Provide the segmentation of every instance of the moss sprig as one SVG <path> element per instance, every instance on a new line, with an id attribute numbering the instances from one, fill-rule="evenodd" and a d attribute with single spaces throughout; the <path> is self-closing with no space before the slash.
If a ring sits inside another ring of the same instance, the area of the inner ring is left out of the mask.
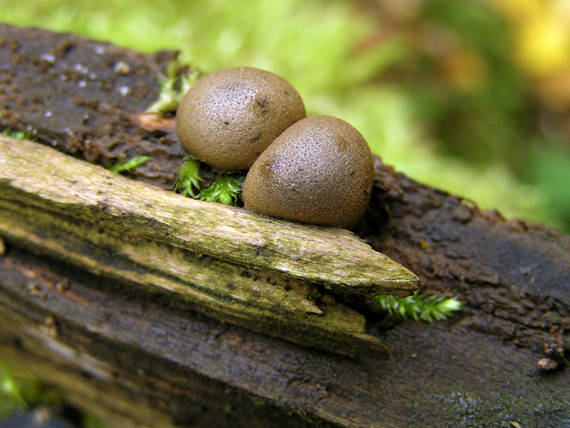
<path id="1" fill-rule="evenodd" d="M 0 134 L 14 139 L 25 140 L 32 140 L 32 134 L 28 132 L 15 130 L 8 128 L 1 130 Z"/>
<path id="2" fill-rule="evenodd" d="M 199 174 L 200 165 L 200 161 L 187 156 L 183 160 L 183 162 L 178 174 L 174 187 L 174 191 L 188 197 L 196 198 L 200 189 L 200 182 L 202 179 Z"/>
<path id="3" fill-rule="evenodd" d="M 119 173 L 122 172 L 128 172 L 133 169 L 138 167 L 150 160 L 150 157 L 146 156 L 137 156 L 127 161 L 122 163 L 118 163 L 108 168 L 110 171 Z"/>
<path id="4" fill-rule="evenodd" d="M 166 75 L 160 77 L 159 81 L 160 87 L 159 97 L 152 105 L 147 108 L 146 113 L 163 113 L 175 110 L 184 95 L 202 74 L 199 69 L 187 66 L 187 71 L 180 74 L 180 70 L 185 67 L 177 61 L 172 61 L 167 67 Z"/>
<path id="5" fill-rule="evenodd" d="M 9 370 L 4 369 L 0 361 L 0 418 L 6 417 L 18 410 L 36 407 L 40 405 L 51 406 L 58 406 L 62 401 L 63 397 L 60 391 L 42 383 L 33 375 L 26 373 L 20 373 L 16 376 L 12 375 Z"/>
<path id="6" fill-rule="evenodd" d="M 0 417 L 5 417 L 10 413 L 18 409 L 27 407 L 28 405 L 22 394 L 18 385 L 14 378 L 5 373 L 0 372 L 0 396 L 2 403 L 0 406 Z"/>
<path id="7" fill-rule="evenodd" d="M 209 187 L 202 190 L 196 198 L 204 201 L 219 202 L 228 205 L 236 205 L 238 199 L 241 191 L 241 184 L 245 177 L 239 177 L 223 176 L 217 180 Z"/>
<path id="8" fill-rule="evenodd" d="M 201 183 L 202 179 L 199 172 L 201 163 L 197 160 L 187 156 L 184 159 L 176 180 L 174 187 L 174 191 L 184 196 L 204 201 L 215 202 L 219 202 L 228 205 L 236 205 L 241 191 L 241 187 L 244 177 L 226 176 L 221 177 L 205 189 L 201 189 Z"/>
<path id="9" fill-rule="evenodd" d="M 376 296 L 376 300 L 382 309 L 386 311 L 391 316 L 399 317 L 404 319 L 411 318 L 417 321 L 424 321 L 430 323 L 437 321 L 444 320 L 450 315 L 461 308 L 461 302 L 455 298 L 447 298 L 440 296 L 429 295 L 417 292 L 412 295 L 407 297 L 387 296 Z"/>
<path id="10" fill-rule="evenodd" d="M 7 365 L 0 361 L 0 419 L 7 417 L 16 412 L 23 410 L 29 410 L 42 407 L 51 409 L 60 412 L 63 408 L 63 404 L 68 404 L 65 399 L 64 393 L 60 390 L 42 382 L 35 376 L 27 372 L 17 372 Z M 89 413 L 82 412 L 78 414 L 82 420 L 81 426 L 87 428 L 104 428 L 105 426 L 98 418 Z"/>

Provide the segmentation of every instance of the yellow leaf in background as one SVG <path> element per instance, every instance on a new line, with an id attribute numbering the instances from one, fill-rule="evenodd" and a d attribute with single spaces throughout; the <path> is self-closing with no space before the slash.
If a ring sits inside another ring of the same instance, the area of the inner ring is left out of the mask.
<path id="1" fill-rule="evenodd" d="M 545 9 L 545 4 L 550 3 L 550 1 L 538 0 L 491 0 L 491 4 L 515 21 L 525 20 L 534 15 L 539 14 Z"/>
<path id="2" fill-rule="evenodd" d="M 544 15 L 537 15 L 526 22 L 524 26 L 520 27 L 517 36 L 517 43 L 515 56 L 518 63 L 533 76 L 538 77 L 543 77 L 557 72 L 566 67 L 570 62 L 570 25 L 563 19 L 558 19 L 556 16 L 543 14 Z"/>
<path id="3" fill-rule="evenodd" d="M 514 36 L 513 59 L 528 75 L 536 80 L 536 88 L 545 106 L 554 111 L 565 111 L 570 105 L 570 0 L 490 0 L 493 5 L 511 21 Z"/>

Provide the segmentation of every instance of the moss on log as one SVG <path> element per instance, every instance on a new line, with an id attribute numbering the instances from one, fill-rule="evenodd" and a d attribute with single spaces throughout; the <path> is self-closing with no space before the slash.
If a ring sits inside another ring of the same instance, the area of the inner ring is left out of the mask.
<path id="1" fill-rule="evenodd" d="M 0 179 L 4 184 L 5 197 L 30 206 L 49 210 L 123 234 L 129 234 L 220 259 L 256 268 L 274 270 L 298 279 L 323 283 L 341 293 L 373 295 L 384 294 L 407 295 L 416 288 L 417 277 L 407 269 L 373 249 L 350 232 L 344 229 L 307 226 L 253 214 L 239 208 L 194 200 L 119 176 L 96 166 L 78 161 L 37 143 L 0 137 Z"/>
<path id="2" fill-rule="evenodd" d="M 415 286 L 417 279 L 411 272 L 371 248 L 348 231 L 305 226 L 254 215 L 242 209 L 188 199 L 143 183 L 135 182 L 97 166 L 90 165 L 33 142 L 0 137 L 0 230 L 5 236 L 106 277 L 135 283 L 150 289 L 170 292 L 192 303 L 195 309 L 220 319 L 299 343 L 350 355 L 370 349 L 385 357 L 389 353 L 378 339 L 365 333 L 365 317 L 319 294 L 307 281 L 318 282 L 338 293 L 371 295 L 391 293 L 408 294 Z"/>
<path id="3" fill-rule="evenodd" d="M 0 358 L 66 390 L 71 403 L 93 411 L 113 426 L 191 426 L 195 427 L 310 426 L 565 426 L 569 425 L 570 376 L 567 356 L 570 351 L 570 237 L 543 225 L 503 218 L 498 212 L 481 210 L 472 202 L 413 180 L 377 159 L 375 184 L 369 208 L 355 233 L 378 250 L 417 273 L 426 292 L 460 298 L 464 310 L 446 322 L 430 325 L 390 320 L 361 301 L 362 294 L 335 296 L 366 317 L 366 330 L 389 346 L 395 358 L 385 361 L 370 353 L 360 353 L 356 359 L 297 344 L 201 315 L 177 293 L 151 291 L 161 289 L 90 272 L 88 266 L 54 258 L 52 253 L 6 234 L 5 249 L 0 244 Z M 161 126 L 140 124 L 145 108 L 158 97 L 158 74 L 176 53 L 143 54 L 73 35 L 0 24 L 0 107 L 0 126 L 29 132 L 41 143 L 89 162 L 107 166 L 142 154 L 152 159 L 129 174 L 130 178 L 170 190 L 184 155 L 165 117 Z M 558 357 L 558 369 L 547 373 L 538 368 L 537 360 Z M 320 292 L 306 300 L 320 309 L 331 300 Z M 76 63 L 94 73 L 86 85 L 77 85 L 83 77 L 75 68 Z M 129 64 L 132 74 L 119 76 L 113 69 L 118 60 Z M 13 230 L 25 229 L 23 213 L 10 203 L 19 220 Z M 84 221 L 63 215 L 61 219 L 79 226 Z M 109 252 L 105 264 L 112 267 L 118 256 Z M 55 56 L 52 64 L 41 60 L 45 53 Z M 215 178 L 210 171 L 201 171 L 208 182 Z M 296 303 L 308 310 L 305 301 L 301 293 Z M 326 288 L 302 281 L 314 291 Z M 130 88 L 126 96 L 116 89 Z M 246 268 L 257 275 L 263 269 Z"/>

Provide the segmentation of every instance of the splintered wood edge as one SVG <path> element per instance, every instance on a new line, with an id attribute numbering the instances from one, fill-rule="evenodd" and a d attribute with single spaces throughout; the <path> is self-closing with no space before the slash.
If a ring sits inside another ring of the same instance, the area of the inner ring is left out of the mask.
<path id="1" fill-rule="evenodd" d="M 296 343 L 354 357 L 362 352 L 370 352 L 377 358 L 389 358 L 389 351 L 381 341 L 365 332 L 365 319 L 361 314 L 330 299 L 323 299 L 318 304 L 310 300 L 311 292 L 307 283 L 273 272 L 262 272 L 192 253 L 186 250 L 147 240 L 100 230 L 99 226 L 67 218 L 63 215 L 35 207 L 32 216 L 28 207 L 8 202 L 0 198 L 0 234 L 35 252 L 44 253 L 98 275 L 133 286 L 133 293 L 144 290 L 154 293 L 159 292 L 172 295 L 195 310 L 213 318 Z"/>
<path id="2" fill-rule="evenodd" d="M 377 358 L 390 358 L 389 350 L 379 339 L 366 333 L 365 326 L 366 320 L 362 315 L 326 297 L 318 302 L 313 301 L 309 283 L 292 278 L 275 271 L 259 271 L 205 256 L 180 248 L 116 230 L 109 230 L 100 223 L 70 217 L 63 211 L 47 205 L 39 206 L 37 195 L 23 194 L 0 178 L 0 234 L 35 252 L 43 253 L 101 276 L 132 285 L 135 293 L 138 289 L 175 295 L 179 302 L 186 302 L 192 309 L 214 318 L 296 343 L 354 357 L 368 351 Z"/>
<path id="3" fill-rule="evenodd" d="M 418 278 L 410 271 L 372 248 L 347 230 L 304 225 L 256 215 L 244 209 L 194 200 L 124 177 L 100 167 L 73 158 L 48 147 L 29 141 L 0 137 L 0 181 L 8 182 L 10 187 L 20 192 L 22 198 L 33 195 L 33 203 L 47 209 L 61 212 L 74 218 L 98 223 L 116 231 L 132 234 L 198 253 L 239 264 L 278 271 L 303 280 L 324 283 L 334 288 L 334 292 L 364 294 L 370 296 L 384 294 L 409 295 L 417 286 Z"/>

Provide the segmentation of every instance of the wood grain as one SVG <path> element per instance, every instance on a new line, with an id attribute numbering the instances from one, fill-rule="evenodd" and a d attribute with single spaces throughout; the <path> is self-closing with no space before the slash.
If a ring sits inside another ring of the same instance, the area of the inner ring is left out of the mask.
<path id="1" fill-rule="evenodd" d="M 412 273 L 371 248 L 348 231 L 310 227 L 257 216 L 238 208 L 191 200 L 149 185 L 132 181 L 99 167 L 85 163 L 33 142 L 0 137 L 0 233 L 24 245 L 108 278 L 137 284 L 153 291 L 168 292 L 190 302 L 193 308 L 215 318 L 298 343 L 348 355 L 370 350 L 385 358 L 390 353 L 378 339 L 365 333 L 365 318 L 357 312 L 335 302 L 332 296 L 322 294 L 306 281 L 316 281 L 339 292 L 370 295 L 391 292 L 406 293 L 412 290 L 417 280 Z"/>
<path id="2" fill-rule="evenodd" d="M 388 294 L 407 295 L 417 287 L 417 278 L 413 273 L 372 248 L 346 229 L 313 227 L 256 215 L 239 208 L 194 200 L 119 176 L 100 167 L 75 160 L 50 148 L 31 142 L 0 137 L 0 180 L 3 184 L 5 196 L 35 208 L 42 208 L 64 214 L 75 219 L 99 224 L 115 232 L 129 234 L 238 264 L 277 271 L 302 280 L 324 283 L 340 293 L 353 293 L 369 295 Z"/>

